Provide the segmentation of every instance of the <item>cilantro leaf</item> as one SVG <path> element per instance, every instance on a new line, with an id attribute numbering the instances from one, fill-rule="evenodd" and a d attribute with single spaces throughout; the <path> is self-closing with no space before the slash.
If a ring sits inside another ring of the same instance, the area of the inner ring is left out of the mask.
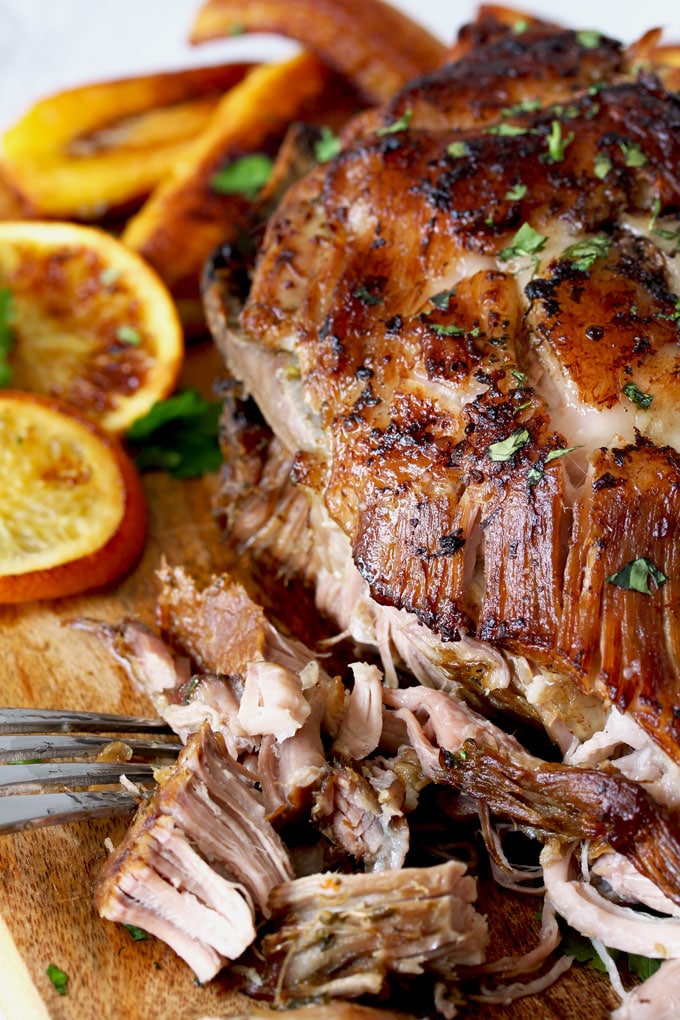
<path id="1" fill-rule="evenodd" d="M 516 115 L 527 112 L 536 112 L 541 109 L 541 101 L 537 99 L 526 99 L 507 107 L 501 108 L 501 116 L 506 117 L 516 116 Z"/>
<path id="2" fill-rule="evenodd" d="M 218 470 L 222 461 L 218 440 L 218 429 L 221 406 L 219 402 L 205 401 L 196 390 L 187 389 L 153 405 L 147 414 L 132 424 L 126 437 L 135 448 L 135 460 L 140 470 L 163 469 L 176 478 L 190 478 Z"/>
<path id="3" fill-rule="evenodd" d="M 466 141 L 457 140 L 447 145 L 446 150 L 447 155 L 457 158 L 464 158 L 468 153 L 468 149 Z"/>
<path id="4" fill-rule="evenodd" d="M 492 461 L 499 462 L 505 462 L 511 459 L 513 455 L 530 441 L 530 434 L 526 428 L 519 428 L 504 440 L 491 444 L 487 450 L 487 454 Z"/>
<path id="5" fill-rule="evenodd" d="M 320 136 L 314 145 L 314 152 L 316 161 L 320 164 L 328 162 L 336 156 L 341 151 L 341 142 L 339 137 L 327 126 L 322 126 L 320 130 Z"/>
<path id="6" fill-rule="evenodd" d="M 623 386 L 622 391 L 626 397 L 642 409 L 648 409 L 654 400 L 653 395 L 642 391 L 633 381 L 627 383 Z"/>
<path id="7" fill-rule="evenodd" d="M 143 941 L 149 939 L 149 934 L 139 927 L 131 924 L 124 923 L 122 926 L 126 929 L 133 941 Z"/>
<path id="8" fill-rule="evenodd" d="M 523 126 L 503 122 L 483 129 L 485 134 L 493 135 L 503 137 L 512 137 L 535 133 L 534 130 Z"/>
<path id="9" fill-rule="evenodd" d="M 455 287 L 449 290 L 443 291 L 431 296 L 430 300 L 435 307 L 444 311 L 448 310 L 451 297 L 455 296 L 456 292 Z"/>
<path id="10" fill-rule="evenodd" d="M 611 240 L 606 234 L 599 234 L 591 238 L 576 243 L 564 249 L 563 256 L 572 261 L 575 269 L 587 272 L 598 258 L 606 256 L 611 248 Z"/>
<path id="11" fill-rule="evenodd" d="M 232 162 L 213 175 L 210 182 L 212 189 L 219 194 L 241 195 L 251 201 L 255 199 L 261 189 L 267 182 L 273 169 L 273 160 L 265 153 L 251 153 Z"/>
<path id="12" fill-rule="evenodd" d="M 379 136 L 382 136 L 400 132 L 407 129 L 413 116 L 413 109 L 407 109 L 400 118 L 399 118 L 391 124 L 378 129 L 375 133 Z"/>
<path id="13" fill-rule="evenodd" d="M 55 965 L 51 963 L 46 967 L 46 973 L 54 988 L 57 993 L 62 996 L 66 995 L 69 981 L 69 976 L 65 972 Z"/>
<path id="14" fill-rule="evenodd" d="M 516 257 L 534 257 L 545 245 L 547 238 L 533 229 L 529 223 L 525 222 L 517 231 L 511 244 L 502 249 L 498 254 L 498 258 L 502 261 L 507 261 Z"/>
<path id="15" fill-rule="evenodd" d="M 362 302 L 365 306 L 371 306 L 378 305 L 383 303 L 383 297 L 379 294 L 365 286 L 357 286 L 353 292 L 353 296 Z"/>
<path id="16" fill-rule="evenodd" d="M 611 160 L 607 154 L 603 152 L 598 152 L 594 158 L 594 172 L 596 177 L 601 180 L 604 180 L 612 168 L 612 164 Z"/>
<path id="17" fill-rule="evenodd" d="M 669 578 L 647 557 L 640 557 L 627 563 L 616 572 L 605 579 L 608 583 L 626 590 L 638 592 L 649 595 L 654 594 L 649 585 L 650 579 L 657 591 Z"/>
<path id="18" fill-rule="evenodd" d="M 646 156 L 638 144 L 633 142 L 620 141 L 619 146 L 624 156 L 625 166 L 630 168 L 645 166 L 648 161 Z"/>
<path id="19" fill-rule="evenodd" d="M 598 47 L 602 38 L 601 33 L 595 30 L 581 30 L 576 33 L 576 40 L 583 49 L 594 49 Z"/>
<path id="20" fill-rule="evenodd" d="M 469 335 L 474 337 L 479 335 L 479 327 L 474 327 L 469 330 L 453 324 L 442 325 L 442 324 L 431 323 L 431 328 L 436 334 L 443 336 L 454 336 Z"/>
<path id="21" fill-rule="evenodd" d="M 15 314 L 13 293 L 7 288 L 0 288 L 0 388 L 6 388 L 11 383 L 11 368 L 8 361 L 8 356 L 13 348 L 15 339 L 12 325 Z"/>
<path id="22" fill-rule="evenodd" d="M 572 446 L 551 450 L 546 456 L 544 462 L 546 464 L 551 462 L 554 460 L 559 459 L 576 450 L 582 448 L 579 446 Z"/>
<path id="23" fill-rule="evenodd" d="M 513 201 L 519 201 L 527 194 L 528 186 L 522 183 L 517 183 L 508 190 L 505 195 L 506 200 Z"/>
<path id="24" fill-rule="evenodd" d="M 566 148 L 573 140 L 575 136 L 574 132 L 570 132 L 566 137 L 563 137 L 561 123 L 557 120 L 553 120 L 551 124 L 551 130 L 550 134 L 547 138 L 548 153 L 546 159 L 550 164 L 563 161 Z"/>

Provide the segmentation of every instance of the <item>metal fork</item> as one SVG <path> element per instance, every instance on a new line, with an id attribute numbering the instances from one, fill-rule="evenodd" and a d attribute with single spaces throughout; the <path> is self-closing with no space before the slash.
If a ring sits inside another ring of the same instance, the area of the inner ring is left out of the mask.
<path id="1" fill-rule="evenodd" d="M 117 715 L 56 710 L 0 708 L 0 835 L 28 829 L 105 816 L 116 816 L 131 812 L 139 802 L 139 796 L 120 786 L 122 775 L 133 784 L 154 782 L 154 767 L 172 762 L 182 745 L 162 720 Z M 96 761 L 108 746 L 121 740 L 129 760 Z M 92 786 L 113 786 L 108 790 L 86 790 Z M 63 791 L 44 793 L 47 788 L 63 786 Z M 143 740 L 130 734 L 149 734 Z"/>

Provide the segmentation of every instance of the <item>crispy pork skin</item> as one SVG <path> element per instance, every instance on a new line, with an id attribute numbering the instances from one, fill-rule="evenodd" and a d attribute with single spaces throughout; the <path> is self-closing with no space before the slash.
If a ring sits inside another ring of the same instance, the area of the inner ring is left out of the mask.
<path id="1" fill-rule="evenodd" d="M 254 940 L 256 918 L 268 913 L 267 901 L 272 888 L 293 877 L 287 851 L 265 816 L 265 809 L 252 777 L 229 756 L 222 740 L 205 724 L 190 738 L 175 765 L 167 769 L 149 803 L 143 806 L 122 843 L 110 856 L 98 880 L 94 898 L 100 914 L 110 920 L 133 924 L 162 938 L 187 962 L 201 982 L 211 979 L 228 960 L 237 959 Z"/>
<path id="2" fill-rule="evenodd" d="M 454 980 L 458 965 L 479 963 L 483 958 L 488 937 L 485 919 L 472 906 L 476 895 L 475 880 L 465 874 L 465 865 L 451 861 L 431 868 L 409 868 L 369 875 L 318 874 L 283 884 L 273 890 L 269 904 L 275 929 L 263 938 L 261 948 L 265 961 L 264 982 L 258 992 L 281 1006 L 293 999 L 324 995 L 352 998 L 368 993 L 377 994 L 386 987 L 389 973 L 414 975 L 426 972 Z"/>
<path id="3" fill-rule="evenodd" d="M 469 667 L 469 640 L 506 658 L 508 703 L 513 691 L 563 745 L 593 734 L 612 705 L 627 713 L 678 762 L 680 578 L 675 503 L 680 486 L 677 419 L 680 162 L 680 104 L 639 47 L 628 52 L 605 36 L 571 32 L 530 21 L 521 34 L 488 11 L 461 39 L 452 62 L 404 87 L 387 105 L 362 115 L 346 128 L 341 153 L 293 185 L 269 223 L 238 329 L 221 317 L 213 288 L 206 291 L 208 315 L 228 362 L 294 459 L 293 478 L 312 498 L 311 526 L 322 536 L 324 513 L 345 535 L 349 553 L 375 604 L 411 615 L 433 639 L 428 651 L 425 640 L 401 640 L 402 659 L 431 659 L 440 673 L 442 657 Z M 633 66 L 644 55 L 646 71 Z"/>

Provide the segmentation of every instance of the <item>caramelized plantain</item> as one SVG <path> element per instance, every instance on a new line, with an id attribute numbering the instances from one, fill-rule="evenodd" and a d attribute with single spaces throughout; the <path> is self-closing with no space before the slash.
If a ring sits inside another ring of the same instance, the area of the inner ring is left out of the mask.
<path id="1" fill-rule="evenodd" d="M 445 46 L 425 29 L 394 8 L 378 0 L 297 0 L 294 4 L 277 0 L 207 0 L 194 21 L 191 42 L 202 42 L 237 32 L 271 32 L 293 38 L 321 57 L 323 61 L 346 76 L 369 102 L 383 102 L 390 98 L 394 92 L 412 78 L 436 68 L 443 61 Z"/>
<path id="2" fill-rule="evenodd" d="M 184 152 L 188 144 L 203 129 L 223 93 L 242 79 L 251 65 L 235 64 L 128 78 L 68 90 L 37 102 L 3 137 L 5 170 L 9 183 L 38 216 L 97 220 L 110 211 L 139 203 Z"/>

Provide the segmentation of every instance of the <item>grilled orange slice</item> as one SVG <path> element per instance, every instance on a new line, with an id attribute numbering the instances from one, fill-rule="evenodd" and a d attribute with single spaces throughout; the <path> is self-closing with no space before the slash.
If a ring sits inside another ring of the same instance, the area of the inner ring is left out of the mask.
<path id="1" fill-rule="evenodd" d="M 121 432 L 174 389 L 183 356 L 183 337 L 176 309 L 164 284 L 144 260 L 103 230 L 69 223 L 15 220 L 0 223 L 0 293 L 5 307 L 12 306 L 9 321 L 13 342 L 7 356 L 10 383 L 13 389 L 27 390 L 62 399 L 80 408 L 110 431 Z"/>
<path id="2" fill-rule="evenodd" d="M 60 597 L 107 585 L 131 568 L 143 550 L 146 532 L 146 503 L 139 476 L 120 443 L 71 406 L 26 392 L 5 390 L 0 396 L 0 603 Z"/>

